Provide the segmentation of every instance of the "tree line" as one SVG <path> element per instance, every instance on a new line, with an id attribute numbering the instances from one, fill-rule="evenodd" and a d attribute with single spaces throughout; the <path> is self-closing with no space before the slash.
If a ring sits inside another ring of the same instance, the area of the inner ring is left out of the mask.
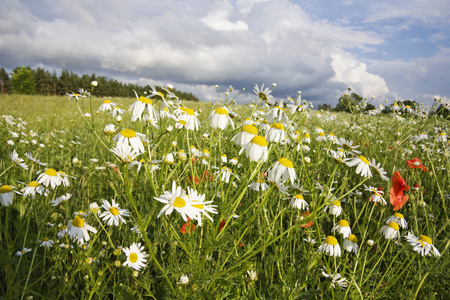
<path id="1" fill-rule="evenodd" d="M 80 88 L 89 89 L 92 81 L 97 81 L 98 85 L 94 91 L 94 95 L 100 97 L 135 97 L 134 91 L 141 95 L 150 90 L 150 85 L 140 86 L 136 84 L 119 82 L 115 79 L 109 79 L 104 76 L 97 76 L 94 72 L 92 75 L 84 74 L 80 76 L 72 71 L 65 69 L 58 75 L 55 70 L 51 72 L 40 67 L 34 70 L 29 67 L 21 66 L 13 69 L 13 73 L 9 74 L 4 67 L 0 67 L 0 93 L 5 94 L 56 95 L 62 96 L 68 93 L 76 92 Z M 184 92 L 173 89 L 174 94 L 181 99 L 199 101 L 197 97 L 191 93 Z M 159 86 L 155 86 L 158 91 L 162 90 Z"/>

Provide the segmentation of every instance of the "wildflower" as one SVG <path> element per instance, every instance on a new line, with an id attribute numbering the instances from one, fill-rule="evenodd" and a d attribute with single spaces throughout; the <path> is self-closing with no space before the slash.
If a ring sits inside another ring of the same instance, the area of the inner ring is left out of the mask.
<path id="1" fill-rule="evenodd" d="M 326 273 L 326 269 L 324 267 L 322 270 L 323 277 L 324 276 L 330 279 L 331 281 L 330 287 L 336 288 L 335 287 L 335 285 L 337 285 L 343 289 L 347 287 L 348 287 L 348 282 L 347 284 L 346 278 L 342 277 L 341 276 L 339 273 L 334 274 L 328 273 Z"/>
<path id="2" fill-rule="evenodd" d="M 29 252 L 31 252 L 31 248 L 23 248 L 23 250 L 19 251 L 16 252 L 16 256 L 21 256 Z"/>
<path id="3" fill-rule="evenodd" d="M 169 164 L 167 165 L 172 165 L 174 162 L 174 158 L 173 153 L 169 153 L 165 155 L 164 154 L 163 159 L 164 163 Z"/>
<path id="4" fill-rule="evenodd" d="M 55 241 L 48 239 L 50 238 L 46 238 L 42 241 L 41 242 L 40 247 L 44 247 L 49 248 L 53 246 L 54 242 Z"/>
<path id="5" fill-rule="evenodd" d="M 234 124 L 229 114 L 229 110 L 225 107 L 221 107 L 223 108 L 218 108 L 209 115 L 210 121 L 210 126 L 215 129 L 218 128 L 222 130 L 226 129 L 226 128 L 230 123 L 233 129 L 234 129 Z"/>
<path id="6" fill-rule="evenodd" d="M 377 164 L 375 160 L 376 159 L 372 159 L 371 163 L 370 161 L 370 166 L 373 170 L 376 173 L 380 176 L 382 180 L 387 181 L 389 181 L 389 178 L 386 176 L 387 172 L 382 168 L 380 163 Z"/>
<path id="7" fill-rule="evenodd" d="M 302 142 L 306 143 L 310 143 L 311 142 L 310 135 L 310 134 L 306 132 L 304 135 Z"/>
<path id="8" fill-rule="evenodd" d="M 443 142 L 443 143 L 447 142 L 447 137 L 445 133 L 441 131 L 438 134 L 437 139 L 436 137 L 436 142 Z"/>
<path id="9" fill-rule="evenodd" d="M 233 174 L 230 168 L 229 168 L 225 166 L 220 169 L 220 170 L 213 174 L 220 174 L 221 181 L 223 181 L 227 183 L 229 183 L 230 178 Z"/>
<path id="10" fill-rule="evenodd" d="M 245 125 L 241 130 L 241 131 L 234 136 L 231 140 L 233 142 L 242 147 L 243 146 L 251 141 L 252 138 L 258 135 L 258 131 L 256 127 L 252 125 Z"/>
<path id="11" fill-rule="evenodd" d="M 118 144 L 113 148 L 111 149 L 111 153 L 112 151 L 122 163 L 130 163 L 140 154 L 131 146 L 127 144 L 122 144 L 120 147 Z"/>
<path id="12" fill-rule="evenodd" d="M 113 118 L 116 118 L 116 121 L 120 122 L 121 120 L 121 116 L 119 116 L 125 112 L 126 111 L 118 106 L 114 106 L 112 110 L 111 109 L 111 114 Z"/>
<path id="13" fill-rule="evenodd" d="M 278 160 L 268 171 L 268 180 L 276 184 L 286 181 L 289 179 L 292 185 L 294 182 L 297 178 L 293 165 L 292 161 L 283 157 Z"/>
<path id="14" fill-rule="evenodd" d="M 102 200 L 102 207 L 105 211 L 98 216 L 104 220 L 102 221 L 107 222 L 108 227 L 109 226 L 113 226 L 111 225 L 117 226 L 121 223 L 126 224 L 126 220 L 122 217 L 129 217 L 130 215 L 127 209 L 121 209 L 118 205 L 114 200 L 111 200 L 111 205 L 107 200 L 103 199 Z"/>
<path id="15" fill-rule="evenodd" d="M 17 153 L 14 148 L 10 156 L 12 161 L 17 165 L 23 169 L 26 170 L 28 170 L 28 166 L 24 163 L 24 159 L 19 158 L 18 153 Z"/>
<path id="16" fill-rule="evenodd" d="M 218 213 L 216 209 L 215 210 L 216 205 L 212 205 L 210 204 L 214 201 L 204 201 L 205 199 L 205 195 L 203 194 L 198 194 L 197 191 L 190 188 L 188 188 L 188 197 L 191 201 L 191 206 L 199 211 L 197 213 L 197 217 L 198 225 L 202 227 L 202 215 L 205 215 L 211 221 L 213 221 L 212 217 L 208 215 L 207 211 L 208 212 L 210 213 L 217 214 Z"/>
<path id="17" fill-rule="evenodd" d="M 406 220 L 405 220 L 403 215 L 399 213 L 393 213 L 395 214 L 385 220 L 386 224 L 391 223 L 389 222 L 394 222 L 401 226 L 403 229 L 407 229 L 408 228 Z"/>
<path id="18" fill-rule="evenodd" d="M 37 192 L 40 196 L 41 195 L 46 192 L 46 189 L 36 181 L 31 181 L 27 186 L 22 189 L 21 190 L 21 191 L 25 197 L 31 196 L 34 199 Z"/>
<path id="19" fill-rule="evenodd" d="M 400 237 L 399 226 L 398 224 L 394 222 L 390 222 L 382 228 L 379 232 L 379 234 L 381 234 L 385 236 L 385 239 L 392 239 L 396 238 L 399 239 Z"/>
<path id="20" fill-rule="evenodd" d="M 366 245 L 373 246 L 375 242 L 373 240 L 369 239 L 369 241 L 368 239 L 366 243 L 368 244 Z"/>
<path id="21" fill-rule="evenodd" d="M 188 130 L 198 130 L 200 126 L 200 122 L 197 117 L 195 113 L 191 108 L 184 107 L 180 107 L 173 112 L 178 116 L 177 122 L 178 121 Z"/>
<path id="22" fill-rule="evenodd" d="M 414 234 L 408 233 L 408 235 L 404 237 L 413 248 L 413 250 L 419 253 L 423 256 L 429 256 L 433 255 L 437 257 L 441 256 L 440 252 L 437 249 L 432 243 L 432 239 L 427 236 L 423 235 L 422 235 L 418 237 L 414 236 Z"/>
<path id="23" fill-rule="evenodd" d="M 371 178 L 372 176 L 372 174 L 370 170 L 370 163 L 364 156 L 360 155 L 360 156 L 354 158 L 350 161 L 345 163 L 348 165 L 346 166 L 352 167 L 357 165 L 356 174 L 361 174 L 361 176 Z"/>
<path id="24" fill-rule="evenodd" d="M 256 191 L 264 191 L 268 189 L 269 187 L 267 183 L 263 180 L 255 180 L 257 181 L 253 182 L 248 186 L 251 190 Z"/>
<path id="25" fill-rule="evenodd" d="M 7 206 L 11 205 L 13 200 L 14 192 L 12 187 L 8 185 L 4 185 L 0 187 L 0 201 L 3 206 Z"/>
<path id="26" fill-rule="evenodd" d="M 121 148 L 125 145 L 130 145 L 135 151 L 139 153 L 143 153 L 145 150 L 144 151 L 144 146 L 142 141 L 141 138 L 146 137 L 142 134 L 134 131 L 135 130 L 127 129 L 122 129 L 112 140 L 117 141 L 116 148 Z"/>
<path id="27" fill-rule="evenodd" d="M 72 194 L 68 193 L 67 194 L 56 198 L 49 203 L 53 206 L 56 206 L 65 203 L 71 198 Z"/>
<path id="28" fill-rule="evenodd" d="M 134 122 L 138 120 L 141 121 L 141 120 L 154 119 L 156 118 L 156 114 L 153 105 L 152 100 L 146 97 L 142 96 L 138 98 L 137 93 L 136 94 L 137 101 L 134 102 L 130 107 L 128 111 L 132 113 L 132 116 L 131 121 Z"/>
<path id="29" fill-rule="evenodd" d="M 302 210 L 309 209 L 309 204 L 304 200 L 303 195 L 299 194 L 297 194 L 291 198 L 290 202 L 290 206 L 293 208 L 301 209 Z"/>
<path id="30" fill-rule="evenodd" d="M 282 124 L 276 123 L 275 123 L 267 130 L 265 138 L 270 142 L 274 142 L 276 143 L 284 141 L 286 139 L 286 135 L 284 126 Z"/>
<path id="31" fill-rule="evenodd" d="M 265 162 L 268 160 L 268 154 L 267 141 L 264 137 L 260 136 L 256 136 L 251 139 L 251 141 L 242 147 L 239 153 L 239 156 L 242 152 L 246 152 L 247 159 L 248 158 L 252 161 L 257 162 L 261 160 Z"/>
<path id="32" fill-rule="evenodd" d="M 344 240 L 344 246 L 343 246 L 346 251 L 355 253 L 356 254 L 357 254 L 358 248 L 357 241 L 358 241 L 357 237 L 353 234 L 351 234 L 346 238 Z"/>
<path id="33" fill-rule="evenodd" d="M 342 213 L 342 210 L 341 203 L 339 200 L 335 200 L 329 205 L 325 206 L 324 212 L 327 212 L 337 217 L 338 216 Z"/>
<path id="34" fill-rule="evenodd" d="M 101 112 L 113 110 L 114 107 L 118 105 L 117 103 L 111 102 L 111 100 L 104 100 L 100 107 L 99 106 L 99 111 Z"/>
<path id="35" fill-rule="evenodd" d="M 180 232 L 184 234 L 188 233 L 188 230 L 185 228 L 189 228 L 189 233 L 190 233 L 195 229 L 196 225 L 194 224 L 190 224 L 191 219 L 188 217 L 186 222 L 181 226 L 180 231 Z"/>
<path id="36" fill-rule="evenodd" d="M 71 239 L 80 243 L 80 244 L 84 244 L 84 241 L 89 241 L 90 237 L 89 236 L 88 231 L 91 231 L 93 233 L 97 233 L 97 230 L 91 226 L 87 224 L 83 218 L 83 216 L 79 214 L 77 214 L 74 218 L 68 222 L 67 228 L 69 235 Z"/>
<path id="37" fill-rule="evenodd" d="M 270 104 L 273 102 L 273 97 L 271 94 L 272 91 L 271 91 L 269 87 L 264 88 L 264 84 L 263 83 L 260 89 L 255 83 L 255 86 L 253 90 L 254 92 L 259 98 L 260 99 Z"/>
<path id="38" fill-rule="evenodd" d="M 158 219 L 162 214 L 169 215 L 175 210 L 180 214 L 185 222 L 187 222 L 187 217 L 193 219 L 197 219 L 198 210 L 190 205 L 192 204 L 190 198 L 186 197 L 187 196 L 181 192 L 181 187 L 176 185 L 174 180 L 172 186 L 172 191 L 164 191 L 164 194 L 153 198 L 158 201 L 166 204 L 159 213 L 157 217 Z"/>
<path id="39" fill-rule="evenodd" d="M 188 276 L 183 274 L 180 278 L 178 282 L 177 283 L 177 284 L 182 285 L 187 285 L 189 282 L 189 278 Z"/>
<path id="40" fill-rule="evenodd" d="M 380 187 L 374 191 L 374 192 L 369 198 L 368 200 L 375 203 L 382 203 L 383 205 L 387 205 L 387 204 L 386 200 L 382 197 L 383 192 Z"/>
<path id="41" fill-rule="evenodd" d="M 50 185 L 53 190 L 56 186 L 58 186 L 62 183 L 61 176 L 55 169 L 51 168 L 47 168 L 45 171 L 38 176 L 37 181 L 38 183 L 43 184 L 46 188 Z"/>
<path id="42" fill-rule="evenodd" d="M 109 135 L 113 135 L 117 130 L 117 129 L 114 124 L 109 124 L 105 126 L 104 131 L 103 129 L 104 134 Z"/>
<path id="43" fill-rule="evenodd" d="M 257 272 L 253 270 L 248 270 L 247 273 L 249 276 L 251 281 L 259 280 L 258 279 Z"/>
<path id="44" fill-rule="evenodd" d="M 424 166 L 422 165 L 421 160 L 416 157 L 414 159 L 406 161 L 408 165 L 410 168 L 411 169 L 417 168 L 423 170 L 423 171 L 427 171 L 428 169 Z"/>
<path id="45" fill-rule="evenodd" d="M 324 252 L 329 256 L 340 257 L 341 255 L 341 251 L 340 247 L 336 238 L 332 236 L 328 236 L 320 246 L 318 250 L 318 252 Z"/>
<path id="46" fill-rule="evenodd" d="M 306 211 L 301 213 L 300 213 L 296 219 L 296 221 L 302 221 L 304 218 L 309 216 L 310 214 L 309 210 Z M 310 221 L 306 223 L 301 225 L 302 228 L 308 228 L 312 226 L 313 225 L 313 221 L 311 219 Z M 314 242 L 315 244 L 315 241 Z"/>
<path id="47" fill-rule="evenodd" d="M 355 149 L 359 148 L 359 145 L 354 145 L 353 141 L 351 140 L 347 140 L 343 138 L 339 138 L 337 141 L 337 142 L 339 145 L 341 147 L 348 153 L 355 156 L 361 154 L 361 152 Z"/>
<path id="48" fill-rule="evenodd" d="M 351 233 L 351 229 L 348 222 L 345 220 L 341 220 L 336 223 L 332 229 L 334 233 L 336 231 L 341 234 L 342 234 L 344 238 L 347 238 Z"/>
<path id="49" fill-rule="evenodd" d="M 405 203 L 409 200 L 409 196 L 408 195 L 404 196 L 402 191 L 407 191 L 411 188 L 406 184 L 406 182 L 401 176 L 399 172 L 400 171 L 396 171 L 393 178 L 392 179 L 391 178 L 393 187 L 390 190 L 390 201 L 393 206 L 393 210 L 395 211 L 401 209 Z"/>
<path id="50" fill-rule="evenodd" d="M 320 142 L 321 141 L 326 141 L 326 139 L 327 141 L 326 136 L 324 132 L 320 132 L 318 136 L 316 137 L 316 141 Z"/>
<path id="51" fill-rule="evenodd" d="M 226 154 L 222 154 L 221 157 L 221 162 L 223 163 L 227 163 L 227 155 Z"/>
<path id="52" fill-rule="evenodd" d="M 143 267 L 144 267 L 147 260 L 144 258 L 148 256 L 143 250 L 144 250 L 144 246 L 141 247 L 141 243 L 133 243 L 130 247 L 122 249 L 126 256 L 127 256 L 127 260 L 123 263 L 123 266 L 129 266 L 129 267 L 138 271 Z"/>

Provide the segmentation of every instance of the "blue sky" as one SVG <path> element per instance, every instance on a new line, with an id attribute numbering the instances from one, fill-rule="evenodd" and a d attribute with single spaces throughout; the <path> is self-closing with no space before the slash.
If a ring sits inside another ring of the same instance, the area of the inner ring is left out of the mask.
<path id="1" fill-rule="evenodd" d="M 272 94 L 281 99 L 302 92 L 302 97 L 316 104 L 328 103 L 334 105 L 347 87 L 377 103 L 385 101 L 412 99 L 422 102 L 431 102 L 436 95 L 448 102 L 450 98 L 450 85 L 448 73 L 450 66 L 450 1 L 423 1 L 413 0 L 385 1 L 347 1 L 251 0 L 221 1 L 199 0 L 134 1 L 104 0 L 59 0 L 8 0 L 0 2 L 0 65 L 8 70 L 21 65 L 59 71 L 65 68 L 80 74 L 94 73 L 123 81 L 141 84 L 174 85 L 177 89 L 192 92 L 204 101 L 215 101 L 218 97 L 214 85 L 219 85 L 220 92 L 232 85 L 236 91 L 245 88 L 246 92 L 240 94 L 238 100 L 243 103 L 256 99 L 251 92 L 255 84 L 277 85 Z"/>

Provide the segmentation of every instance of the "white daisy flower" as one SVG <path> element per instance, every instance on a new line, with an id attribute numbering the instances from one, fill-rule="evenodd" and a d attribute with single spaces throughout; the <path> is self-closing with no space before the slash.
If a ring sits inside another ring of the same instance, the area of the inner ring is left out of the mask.
<path id="1" fill-rule="evenodd" d="M 261 160 L 265 162 L 268 160 L 268 154 L 267 141 L 264 137 L 260 136 L 256 136 L 251 139 L 251 141 L 242 147 L 239 153 L 239 156 L 242 152 L 246 152 L 247 159 L 248 158 L 252 161 L 257 162 Z"/>
<path id="2" fill-rule="evenodd" d="M 349 161 L 346 162 L 347 166 L 352 167 L 357 165 L 356 174 L 361 174 L 361 176 L 371 178 L 372 174 L 370 170 L 370 162 L 364 156 L 360 155 L 360 156 L 354 158 Z"/>
<path id="3" fill-rule="evenodd" d="M 294 170 L 292 161 L 283 157 L 278 160 L 268 171 L 268 180 L 276 184 L 282 183 L 288 180 L 290 180 L 291 184 L 294 184 L 294 182 L 297 178 L 297 176 L 295 170 Z"/>
<path id="4" fill-rule="evenodd" d="M 318 252 L 324 252 L 329 256 L 340 257 L 341 255 L 341 251 L 340 247 L 336 238 L 332 236 L 328 236 L 320 246 L 318 250 Z"/>
<path id="5" fill-rule="evenodd" d="M 14 163 L 20 167 L 25 170 L 28 170 L 28 166 L 24 163 L 24 159 L 19 158 L 19 156 L 17 152 L 16 152 L 14 148 L 10 155 L 11 159 Z"/>
<path id="6" fill-rule="evenodd" d="M 234 136 L 231 140 L 233 142 L 242 147 L 246 144 L 250 142 L 252 138 L 258 135 L 258 131 L 256 127 L 252 125 L 245 125 L 241 130 L 241 131 Z"/>
<path id="7" fill-rule="evenodd" d="M 308 210 L 309 208 L 309 204 L 304 200 L 303 195 L 299 194 L 298 194 L 290 198 L 290 204 L 291 208 L 296 208 L 300 210 Z"/>
<path id="8" fill-rule="evenodd" d="M 54 189 L 58 186 L 62 184 L 61 176 L 62 175 L 55 170 L 56 169 L 51 168 L 47 168 L 44 172 L 39 175 L 36 181 L 40 184 L 43 184 L 46 188 L 50 185 L 52 189 Z M 40 174 L 41 171 L 36 172 Z"/>
<path id="9" fill-rule="evenodd" d="M 42 185 L 35 181 L 31 181 L 27 186 L 22 189 L 21 190 L 21 191 L 25 197 L 31 196 L 34 199 L 37 192 L 40 195 L 44 194 L 45 196 L 47 191 Z"/>
<path id="10" fill-rule="evenodd" d="M 91 231 L 93 233 L 97 233 L 97 230 L 91 226 L 87 224 L 83 218 L 83 215 L 79 214 L 77 214 L 74 218 L 68 222 L 67 228 L 70 238 L 75 241 L 81 243 L 79 244 L 84 244 L 84 241 L 89 241 L 90 237 L 89 236 L 88 231 Z"/>
<path id="11" fill-rule="evenodd" d="M 381 234 L 385 236 L 385 239 L 399 239 L 400 237 L 399 226 L 398 224 L 394 222 L 390 222 L 382 228 L 379 232 L 379 234 Z"/>
<path id="12" fill-rule="evenodd" d="M 110 111 L 111 110 L 116 106 L 119 104 L 112 102 L 110 101 L 112 100 L 104 100 L 100 107 L 98 111 L 102 112 L 106 111 Z"/>
<path id="13" fill-rule="evenodd" d="M 121 147 L 124 145 L 130 145 L 136 152 L 140 153 L 144 153 L 145 149 L 142 140 L 142 139 L 146 136 L 142 134 L 130 129 L 122 129 L 115 137 L 114 135 L 113 141 L 117 141 L 116 147 Z"/>
<path id="14" fill-rule="evenodd" d="M 266 136 L 267 141 L 276 143 L 284 141 L 286 138 L 285 128 L 282 124 L 278 123 L 274 123 L 267 131 L 266 134 L 265 138 Z"/>
<path id="15" fill-rule="evenodd" d="M 44 247 L 49 248 L 53 246 L 54 242 L 54 241 L 48 238 L 46 238 L 42 241 L 41 242 L 40 247 Z"/>
<path id="16" fill-rule="evenodd" d="M 348 222 L 345 220 L 341 220 L 336 223 L 332 229 L 333 233 L 336 231 L 341 234 L 342 234 L 344 238 L 347 238 L 351 233 L 351 229 Z"/>
<path id="17" fill-rule="evenodd" d="M 325 206 L 324 212 L 328 212 L 328 213 L 337 217 L 338 216 L 342 213 L 342 210 L 341 203 L 339 200 L 335 200 L 329 205 Z"/>
<path id="18" fill-rule="evenodd" d="M 268 189 L 269 187 L 269 185 L 263 180 L 255 180 L 257 181 L 253 182 L 248 186 L 251 190 L 256 191 L 264 191 Z"/>
<path id="19" fill-rule="evenodd" d="M 111 200 L 111 205 L 107 200 L 103 199 L 102 200 L 102 207 L 105 211 L 98 216 L 103 219 L 103 223 L 104 222 L 109 226 L 119 226 L 120 223 L 126 224 L 126 220 L 122 217 L 129 217 L 130 215 L 127 209 L 121 209 L 118 205 L 114 200 Z"/>
<path id="20" fill-rule="evenodd" d="M 176 185 L 174 180 L 172 186 L 172 191 L 164 191 L 164 194 L 153 198 L 158 201 L 166 204 L 159 213 L 157 217 L 158 218 L 163 214 L 168 215 L 172 213 L 175 209 L 180 214 L 185 222 L 187 222 L 187 217 L 193 220 L 197 220 L 198 209 L 192 207 L 192 202 L 182 191 L 181 187 Z"/>
<path id="21" fill-rule="evenodd" d="M 395 214 L 385 220 L 386 224 L 389 224 L 390 222 L 394 222 L 401 226 L 403 229 L 407 229 L 408 227 L 407 222 L 404 218 L 403 214 L 397 213 L 393 213 Z"/>
<path id="22" fill-rule="evenodd" d="M 417 237 L 413 234 L 412 233 L 408 233 L 408 235 L 404 237 L 413 248 L 413 250 L 419 253 L 423 256 L 429 256 L 433 255 L 437 257 L 441 256 L 440 252 L 437 249 L 432 243 L 432 239 L 424 235 Z"/>
<path id="23" fill-rule="evenodd" d="M 357 237 L 353 234 L 351 234 L 346 238 L 344 240 L 344 244 L 343 246 L 345 250 L 349 252 L 354 252 L 352 253 L 357 254 L 358 248 L 357 241 L 358 241 Z"/>
<path id="24" fill-rule="evenodd" d="M 56 198 L 49 203 L 53 206 L 57 206 L 61 204 L 65 203 L 71 198 L 72 194 L 68 193 L 67 194 Z"/>
<path id="25" fill-rule="evenodd" d="M 126 256 L 127 256 L 127 260 L 123 263 L 123 266 L 127 266 L 138 271 L 143 267 L 144 267 L 147 260 L 145 259 L 148 255 L 143 251 L 145 246 L 141 246 L 141 243 L 133 243 L 130 247 L 122 249 Z"/>
<path id="26" fill-rule="evenodd" d="M 210 126 L 215 129 L 219 128 L 217 129 L 225 130 L 229 123 L 234 130 L 234 124 L 229 114 L 229 110 L 225 107 L 221 107 L 223 108 L 218 108 L 214 111 L 210 113 L 209 117 L 210 121 Z"/>

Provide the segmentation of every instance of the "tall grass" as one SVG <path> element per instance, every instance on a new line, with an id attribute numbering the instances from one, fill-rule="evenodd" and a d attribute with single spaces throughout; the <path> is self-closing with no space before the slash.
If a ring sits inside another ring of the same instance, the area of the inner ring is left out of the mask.
<path id="1" fill-rule="evenodd" d="M 271 107 L 261 106 L 255 107 L 183 101 L 182 105 L 199 112 L 200 129 L 196 131 L 174 128 L 168 131 L 168 126 L 176 126 L 172 118 L 159 118 L 157 128 L 145 122 L 131 122 L 127 112 L 119 123 L 106 112 L 96 112 L 104 99 L 84 98 L 69 101 L 67 97 L 14 96 L 1 96 L 2 112 L 0 136 L 0 182 L 18 191 L 39 176 L 36 172 L 51 168 L 65 172 L 69 177 L 70 186 L 61 185 L 33 198 L 14 193 L 12 206 L 0 206 L 0 294 L 3 299 L 27 298 L 64 299 L 146 298 L 161 299 L 310 299 L 314 298 L 395 299 L 448 299 L 449 195 L 449 144 L 438 140 L 439 132 L 449 134 L 449 123 L 433 116 L 423 119 L 407 113 L 400 119 L 394 115 L 332 114 L 310 110 L 288 115 L 290 121 L 283 123 L 289 139 L 278 143 L 270 142 L 268 161 L 251 162 L 231 138 L 241 130 L 247 117 L 258 127 L 259 135 L 264 136 L 266 132 L 261 127 Z M 394 212 L 389 200 L 392 182 L 383 180 L 372 168 L 373 177 L 367 178 L 356 173 L 356 169 L 331 157 L 341 146 L 331 140 L 319 141 L 318 126 L 327 134 L 348 140 L 363 157 L 381 164 L 390 180 L 398 170 L 411 189 L 416 182 L 420 189 L 405 191 L 410 200 L 399 210 L 408 224 L 408 229 L 400 228 L 400 239 L 386 239 L 380 232 Z M 157 217 L 164 205 L 154 198 L 172 190 L 173 182 L 187 191 L 190 187 L 216 205 L 217 214 L 210 214 L 214 222 L 204 217 L 201 227 L 196 219 L 186 223 L 176 211 Z M 141 169 L 122 162 L 111 151 L 116 142 L 102 131 L 110 122 L 118 128 L 129 128 L 146 136 L 145 151 L 135 161 L 143 159 Z M 82 246 L 68 236 L 57 235 L 79 210 L 85 213 L 84 221 L 96 229 L 97 233 L 88 232 L 90 239 Z M 92 202 L 102 205 L 102 199 L 115 202 L 131 214 L 118 226 L 108 226 L 93 209 Z M 266 176 L 275 162 L 282 157 L 290 160 L 298 178 L 292 185 L 290 181 L 269 183 Z M 415 251 L 405 238 L 408 232 L 429 237 L 441 256 L 423 256 Z M 233 110 L 234 130 L 229 125 L 225 131 L 211 128 L 208 117 L 213 110 L 224 105 Z M 128 259 L 123 249 L 139 242 L 147 256 L 145 266 L 138 271 L 122 264 Z M 346 220 L 357 239 L 358 250 L 354 253 L 343 250 L 344 237 L 333 229 L 338 220 Z M 317 250 L 328 236 L 335 236 L 342 253 L 338 258 Z M 381 188 L 388 205 L 376 204 L 367 200 L 373 193 L 365 187 Z M 290 198 L 301 194 L 309 206 L 309 210 L 290 207 Z M 309 152 L 296 149 L 305 132 L 310 133 Z M 23 170 L 9 158 L 14 148 L 29 169 Z M 127 110 L 136 98 L 119 98 L 111 100 Z M 255 191 L 248 186 L 257 180 L 263 180 L 269 187 L 264 191 Z M 340 216 L 331 215 L 328 209 L 338 199 L 343 210 Z M 427 169 L 410 168 L 406 161 L 418 157 Z M 221 169 L 226 166 L 233 172 L 228 183 L 221 180 Z M 51 201 L 68 193 L 72 194 L 68 201 L 52 206 Z M 207 149 L 212 154 L 208 158 L 190 152 L 191 145 L 200 151 Z M 25 159 L 27 152 L 48 166 L 44 167 Z M 164 156 L 174 152 L 174 164 L 165 163 Z M 40 247 L 45 238 L 54 241 L 53 247 Z M 337 277 L 326 277 L 339 273 L 343 287 L 338 286 Z M 32 250 L 22 255 L 15 255 L 26 247 Z M 154 98 L 153 104 L 157 110 L 162 103 Z M 227 163 L 220 160 L 223 154 L 227 155 Z M 423 132 L 429 139 L 418 139 Z M 230 163 L 231 158 L 237 158 L 238 164 Z"/>

